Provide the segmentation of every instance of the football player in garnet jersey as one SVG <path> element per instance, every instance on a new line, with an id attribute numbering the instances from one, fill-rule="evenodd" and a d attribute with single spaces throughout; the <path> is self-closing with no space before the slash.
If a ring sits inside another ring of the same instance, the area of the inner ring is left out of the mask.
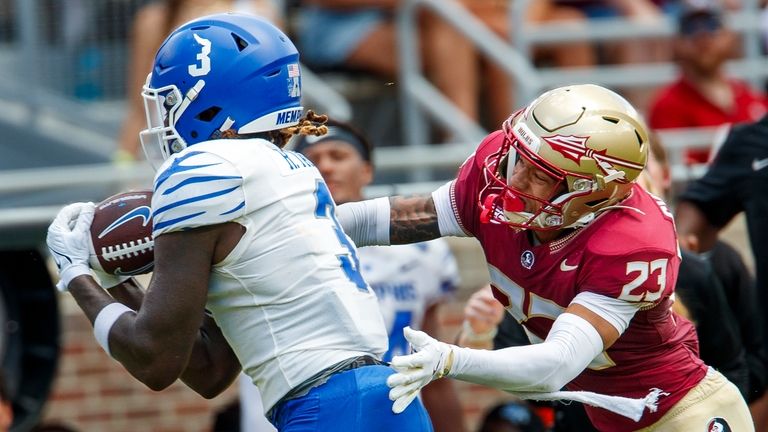
<path id="1" fill-rule="evenodd" d="M 394 412 L 401 412 L 413 401 L 420 388 L 435 379 L 447 376 L 500 388 L 529 399 L 567 399 L 585 402 L 591 422 L 601 431 L 657 430 L 674 431 L 705 430 L 713 418 L 739 432 L 754 430 L 746 404 L 735 386 L 699 359 L 693 325 L 672 312 L 671 307 L 680 258 L 673 219 L 664 203 L 645 192 L 635 181 L 647 161 L 648 133 L 638 113 L 627 101 L 610 90 L 594 85 L 575 85 L 548 91 L 504 122 L 502 129 L 489 134 L 461 167 L 456 178 L 432 193 L 413 197 L 390 197 L 339 206 L 338 220 L 359 246 L 422 241 L 442 236 L 475 236 L 485 252 L 494 295 L 523 327 L 534 344 L 491 351 L 463 348 L 437 341 L 425 333 L 405 328 L 404 333 L 416 353 L 391 360 L 398 373 L 388 379 Z"/>
<path id="2" fill-rule="evenodd" d="M 155 177 L 152 204 L 155 265 L 151 282 L 145 294 L 131 281 L 110 280 L 105 286 L 119 285 L 107 292 L 92 278 L 88 267 L 87 232 L 93 216 L 93 204 L 79 203 L 64 208 L 49 228 L 48 244 L 58 262 L 62 287 L 68 288 L 93 324 L 97 341 L 136 378 L 154 390 L 164 389 L 179 378 L 204 397 L 213 397 L 229 387 L 241 368 L 262 391 L 263 407 L 274 426 L 281 431 L 432 430 L 424 405 L 416 402 L 402 417 L 390 411 L 386 378 L 395 372 L 380 360 L 387 347 L 387 332 L 374 293 L 360 274 L 355 246 L 338 225 L 333 200 L 318 170 L 302 155 L 281 149 L 288 137 L 297 132 L 323 134 L 322 118 L 302 114 L 300 61 L 295 47 L 285 34 L 261 18 L 234 14 L 219 14 L 196 19 L 175 30 L 160 47 L 143 91 L 149 128 L 140 135 L 148 155 L 155 146 L 164 159 Z"/>

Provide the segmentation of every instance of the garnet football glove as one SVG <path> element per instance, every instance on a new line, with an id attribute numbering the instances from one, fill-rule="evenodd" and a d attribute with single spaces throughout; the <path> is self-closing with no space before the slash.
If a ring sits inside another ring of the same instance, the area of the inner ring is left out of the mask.
<path id="1" fill-rule="evenodd" d="M 421 389 L 433 380 L 446 376 L 450 371 L 453 361 L 453 346 L 436 340 L 423 332 L 413 330 L 409 327 L 404 327 L 403 334 L 412 346 L 414 353 L 410 355 L 393 357 L 390 365 L 398 372 L 388 377 L 387 384 L 391 389 L 389 393 L 390 400 L 394 401 L 392 408 L 394 413 L 402 413 L 418 395 Z"/>
<path id="2" fill-rule="evenodd" d="M 90 268 L 88 263 L 89 255 L 89 239 L 90 233 L 89 229 L 93 219 L 95 205 L 89 202 L 70 204 L 62 209 L 48 228 L 47 245 L 58 268 L 60 280 L 55 286 L 62 292 L 67 291 L 69 283 L 75 278 L 84 274 L 90 274 Z"/>

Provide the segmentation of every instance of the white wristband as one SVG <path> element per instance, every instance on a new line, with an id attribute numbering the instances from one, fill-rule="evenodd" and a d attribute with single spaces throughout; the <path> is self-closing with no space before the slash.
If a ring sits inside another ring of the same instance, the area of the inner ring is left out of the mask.
<path id="1" fill-rule="evenodd" d="M 108 339 L 111 328 L 120 317 L 127 312 L 136 312 L 121 303 L 114 302 L 108 305 L 99 312 L 94 322 L 94 335 L 96 340 L 106 353 L 111 356 Z"/>

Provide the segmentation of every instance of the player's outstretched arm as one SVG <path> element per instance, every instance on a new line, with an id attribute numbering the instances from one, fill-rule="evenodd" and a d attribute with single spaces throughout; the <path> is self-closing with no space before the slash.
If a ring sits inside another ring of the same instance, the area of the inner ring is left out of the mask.
<path id="1" fill-rule="evenodd" d="M 438 224 L 438 216 L 431 193 L 406 197 L 396 196 L 390 198 L 390 239 L 392 244 L 400 244 L 420 242 L 434 239 L 441 236 Z"/>
<path id="2" fill-rule="evenodd" d="M 425 333 L 406 328 L 403 333 L 414 349 L 414 354 L 393 357 L 391 365 L 398 372 L 387 379 L 390 389 L 389 398 L 394 401 L 392 410 L 396 413 L 402 412 L 416 397 L 420 389 L 433 380 L 447 376 L 470 382 L 515 392 L 548 392 L 557 391 L 583 371 L 596 356 L 614 343 L 621 334 L 608 321 L 580 304 L 572 303 L 555 321 L 545 341 L 538 344 L 506 348 L 494 351 L 463 348 L 437 341 Z M 622 310 L 630 319 L 633 311 Z"/>
<path id="3" fill-rule="evenodd" d="M 339 206 L 337 210 L 337 217 L 344 230 L 358 246 L 401 244 L 413 243 L 435 239 L 441 236 L 438 224 L 438 216 L 432 196 L 428 194 L 420 194 L 407 197 L 397 196 L 347 203 Z"/>

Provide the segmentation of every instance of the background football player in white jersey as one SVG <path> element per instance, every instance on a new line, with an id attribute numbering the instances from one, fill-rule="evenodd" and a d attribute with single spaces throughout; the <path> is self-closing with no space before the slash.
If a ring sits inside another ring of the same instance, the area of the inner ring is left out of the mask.
<path id="1" fill-rule="evenodd" d="M 63 208 L 49 228 L 48 245 L 59 266 L 61 289 L 68 289 L 94 325 L 96 340 L 137 379 L 156 391 L 166 388 L 179 378 L 204 397 L 214 397 L 227 388 L 242 369 L 262 391 L 263 406 L 275 428 L 282 431 L 313 430 L 355 431 L 369 429 L 408 431 L 432 430 L 428 414 L 420 402 L 404 417 L 391 413 L 386 378 L 394 372 L 379 360 L 387 347 L 387 334 L 374 293 L 360 275 L 355 247 L 339 226 L 330 193 L 318 170 L 302 155 L 281 149 L 288 137 L 297 132 L 323 133 L 315 115 L 302 116 L 298 52 L 288 37 L 267 21 L 248 15 L 220 14 L 193 20 L 174 31 L 160 47 L 143 91 L 148 127 L 140 136 L 147 153 L 155 146 L 165 159 L 156 174 L 152 201 L 155 271 L 145 294 L 132 279 L 100 276 L 101 286 L 93 279 L 88 263 L 89 228 L 95 211 L 93 203 L 76 203 Z"/>
<path id="2" fill-rule="evenodd" d="M 358 250 L 362 275 L 376 293 L 381 311 L 389 333 L 389 348 L 383 359 L 388 362 L 393 356 L 408 354 L 408 344 L 403 335 L 403 328 L 409 326 L 427 331 L 433 334 L 439 333 L 439 305 L 454 293 L 459 283 L 458 266 L 446 241 L 438 239 L 429 242 L 391 247 L 367 247 Z M 366 137 L 353 127 L 343 122 L 328 120 L 328 133 L 322 136 L 298 136 L 292 150 L 304 154 L 320 171 L 334 199 L 338 204 L 362 200 L 364 187 L 372 181 L 374 168 L 372 161 L 373 149 Z M 423 390 L 422 396 L 436 431 L 465 431 L 461 406 L 451 381 L 442 380 L 433 382 Z M 258 400 L 258 389 L 248 382 L 241 380 L 241 412 L 247 422 L 243 429 L 264 431 L 263 425 L 257 428 L 260 422 L 258 407 L 248 401 Z"/>

